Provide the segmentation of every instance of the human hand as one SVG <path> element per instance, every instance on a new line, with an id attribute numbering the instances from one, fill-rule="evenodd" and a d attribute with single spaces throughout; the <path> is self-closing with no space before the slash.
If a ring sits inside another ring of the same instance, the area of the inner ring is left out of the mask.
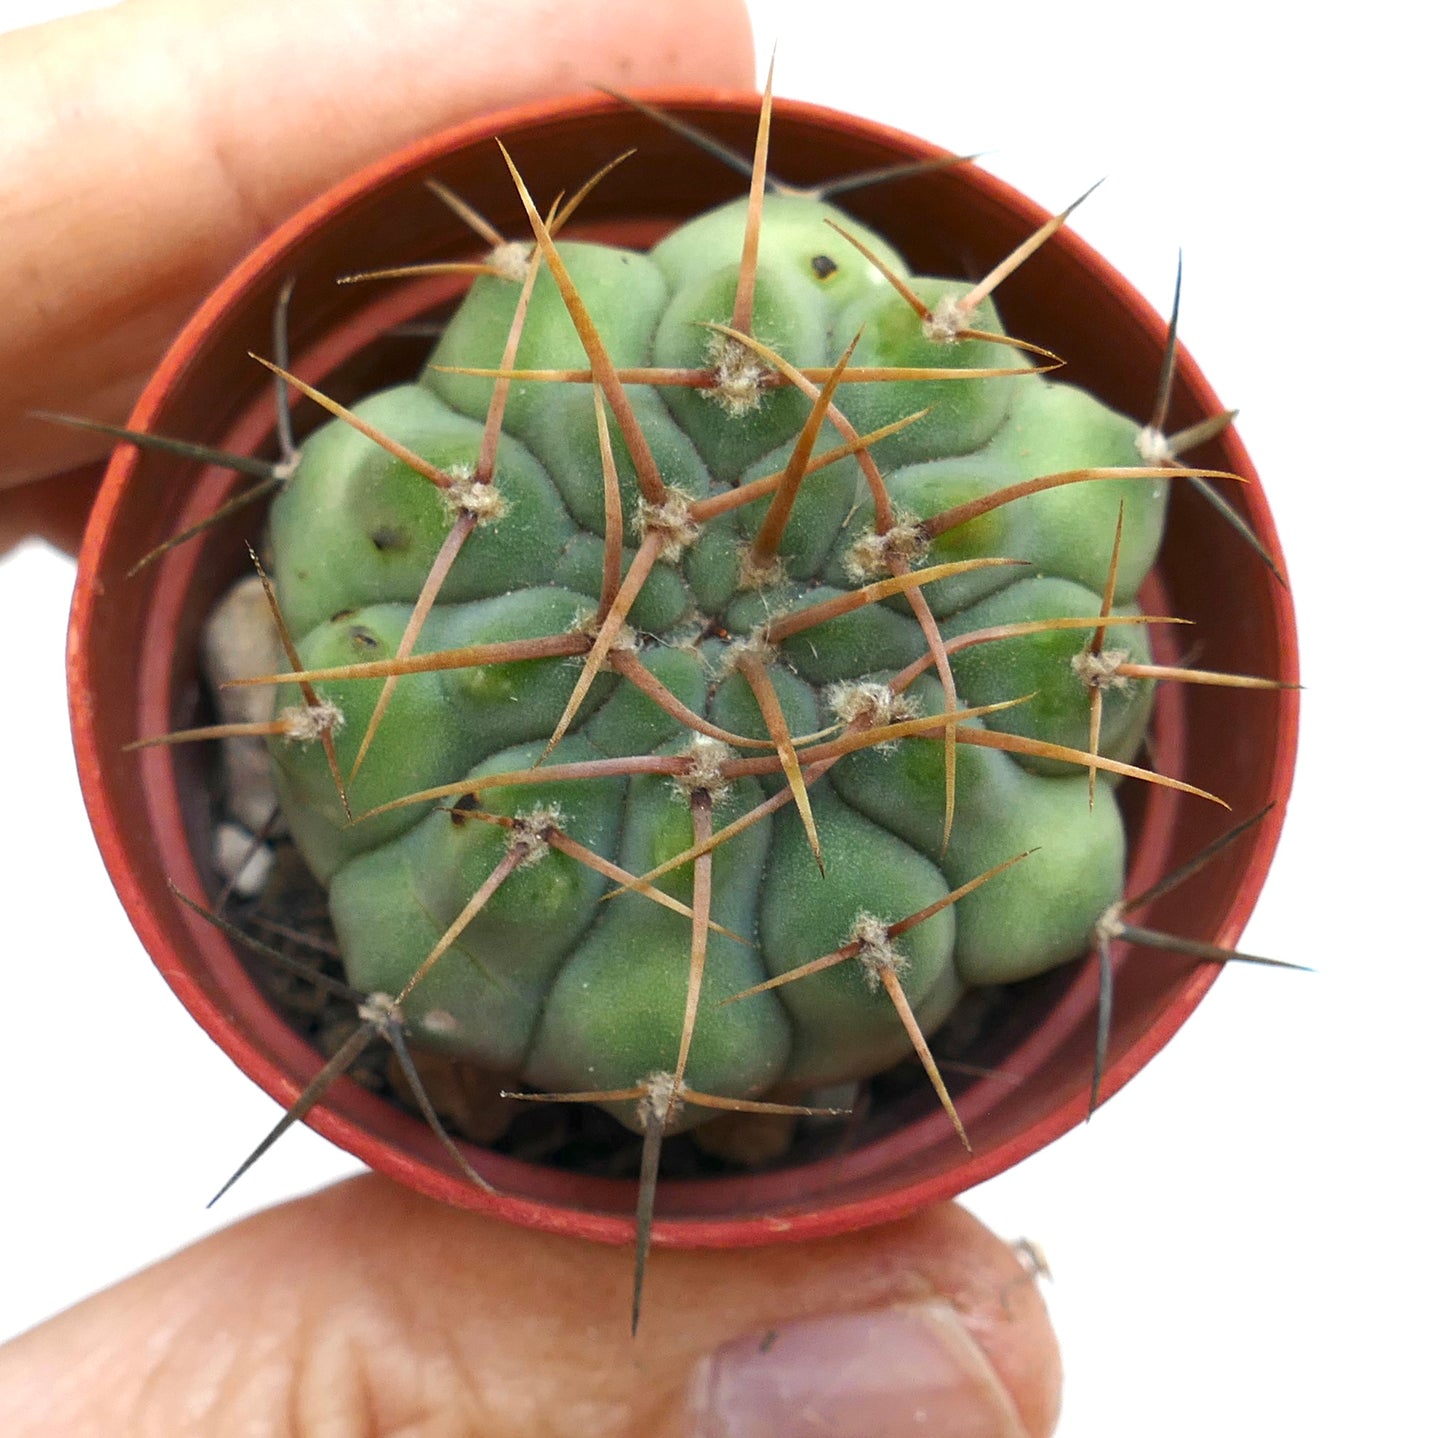
<path id="1" fill-rule="evenodd" d="M 273 0 L 131 0 L 117 7 L 0 36 L 0 134 L 7 140 L 0 204 L 0 265 L 9 298 L 0 315 L 0 548 L 39 528 L 74 542 L 90 492 L 63 484 L 9 494 L 14 487 L 99 460 L 108 448 L 100 437 L 37 422 L 27 412 L 42 408 L 121 424 L 170 340 L 207 292 L 264 234 L 329 185 L 405 143 L 482 112 L 599 84 L 623 87 L 680 83 L 750 88 L 754 78 L 749 26 L 742 0 L 686 8 L 659 0 L 407 0 L 313 0 L 289 7 Z"/>
<path id="2" fill-rule="evenodd" d="M 1037 1438 L 1054 1425 L 1059 1381 L 1058 1359 L 1038 1291 L 1009 1248 L 956 1206 L 943 1205 L 887 1228 L 811 1243 L 733 1252 L 653 1250 L 640 1336 L 628 1337 L 632 1253 L 526 1230 L 438 1204 L 369 1174 L 253 1217 L 116 1286 L 0 1349 L 0 1429 L 12 1438 L 204 1434 L 414 1434 L 434 1438 L 541 1438 L 545 1435 L 596 1438 L 886 1438 L 903 1433 L 942 1438 Z"/>
<path id="3" fill-rule="evenodd" d="M 1041 1435 L 1052 1427 L 1058 1396 L 1058 1358 L 1036 1288 L 1005 1245 L 948 1204 L 888 1228 L 823 1242 L 744 1252 L 653 1252 L 641 1336 L 627 1336 L 632 1254 L 508 1227 L 363 1177 L 244 1222 L 83 1304 L 0 1350 L 0 1430 L 10 1435 L 230 1432 L 627 1435 L 785 1438 L 789 1432 Z M 409 139 L 477 111 L 591 83 L 751 85 L 752 63 L 742 6 L 578 0 L 545 6 L 322 0 L 284 12 L 261 0 L 134 0 L 116 10 L 0 39 L 0 124 L 15 140 L 0 216 L 0 255 L 25 282 L 0 320 L 0 388 L 15 401 L 0 420 L 0 485 L 0 534 L 76 534 L 88 495 L 83 485 L 45 478 L 98 457 L 102 443 L 24 419 L 28 408 L 58 409 L 119 421 L 167 340 L 212 282 L 266 229 L 336 178 Z"/>

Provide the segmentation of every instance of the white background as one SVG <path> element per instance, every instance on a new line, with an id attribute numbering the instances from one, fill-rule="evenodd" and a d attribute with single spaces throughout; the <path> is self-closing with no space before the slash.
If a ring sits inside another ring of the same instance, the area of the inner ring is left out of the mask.
<path id="1" fill-rule="evenodd" d="M 1306 691 L 1298 780 L 1277 864 L 1245 943 L 1254 950 L 1314 965 L 1314 975 L 1230 970 L 1168 1050 L 1088 1126 L 967 1197 L 1000 1232 L 1038 1240 L 1057 1275 L 1049 1295 L 1068 1366 L 1063 1438 L 1428 1432 L 1439 1419 L 1440 1182 L 1431 1155 L 1440 1126 L 1439 763 L 1433 751 L 1437 538 L 1442 531 L 1437 414 L 1439 131 L 1423 8 L 1387 0 L 1331 21 L 1319 6 L 1295 22 L 1265 3 L 953 6 L 752 0 L 761 51 L 778 40 L 778 92 L 855 110 L 967 153 L 1052 209 L 1107 174 L 1075 227 L 1160 308 L 1167 307 L 1178 248 L 1186 261 L 1182 337 L 1239 421 L 1275 511 L 1300 611 Z M 95 854 L 72 774 L 61 668 L 70 566 L 37 546 L 0 563 L 7 663 L 0 717 L 0 883 L 7 1020 L 1 1068 L 7 1099 L 0 1338 L 237 1216 L 352 1170 L 354 1163 L 308 1132 L 295 1132 L 211 1215 L 202 1205 L 276 1111 L 202 1036 L 157 978 L 126 924 Z M 61 5 L 14 6 L 14 24 Z"/>

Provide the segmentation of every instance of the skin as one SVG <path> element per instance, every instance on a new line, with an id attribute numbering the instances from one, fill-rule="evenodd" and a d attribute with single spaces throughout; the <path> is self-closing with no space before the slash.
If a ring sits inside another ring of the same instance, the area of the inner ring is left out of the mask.
<path id="1" fill-rule="evenodd" d="M 405 143 L 477 113 L 593 86 L 696 84 L 752 88 L 751 36 L 742 3 L 715 3 L 690 14 L 656 0 L 410 0 L 404 5 L 348 0 L 238 4 L 231 0 L 132 0 L 123 6 L 0 36 L 0 134 L 6 135 L 5 184 L 0 189 L 0 273 L 7 277 L 7 304 L 0 309 L 0 490 L 101 458 L 105 441 L 27 418 L 33 408 L 122 422 L 169 341 L 200 299 L 259 238 L 325 187 Z M 84 491 L 61 495 L 22 502 L 54 523 L 84 507 Z"/>
<path id="2" fill-rule="evenodd" d="M 945 1204 L 891 1226 L 828 1241 L 735 1252 L 654 1252 L 641 1336 L 628 1338 L 632 1253 L 509 1228 L 366 1176 L 284 1205 L 224 1231 L 72 1309 L 0 1349 L 0 1430 L 12 1435 L 238 1433 L 463 1435 L 681 1438 L 685 1389 L 695 1363 L 722 1343 L 795 1320 L 932 1299 L 952 1305 L 1000 1379 L 1030 1436 L 1051 1432 L 1058 1410 L 1059 1357 L 1041 1298 L 1010 1248 L 958 1208 Z M 681 7 L 664 0 L 470 0 L 310 0 L 299 6 L 263 0 L 134 0 L 115 9 L 0 37 L 0 132 L 8 136 L 7 183 L 0 192 L 0 266 L 12 301 L 0 310 L 0 392 L 14 399 L 0 416 L 0 548 L 35 533 L 74 547 L 106 444 L 25 418 L 42 407 L 122 422 L 145 377 L 191 308 L 252 242 L 327 184 L 402 143 L 475 112 L 599 83 L 627 88 L 680 82 L 750 88 L 754 72 L 748 20 L 740 2 Z M 1020 1431 L 981 1416 L 979 1435 Z"/>
<path id="3" fill-rule="evenodd" d="M 1056 1411 L 1058 1368 L 1039 1294 L 1009 1248 L 956 1206 L 943 1205 L 890 1227 L 822 1242 L 734 1252 L 657 1251 L 651 1259 L 642 1329 L 636 1342 L 628 1335 L 632 1253 L 519 1230 L 434 1202 L 367 1175 L 240 1223 L 62 1315 L 0 1350 L 0 1425 L 7 1434 L 124 1435 L 291 1433 L 316 1437 L 362 1433 L 501 1438 L 682 1438 L 685 1387 L 694 1361 L 736 1334 L 763 1333 L 790 1319 L 939 1297 L 953 1304 L 1009 1389 L 1031 1436 L 1049 1433 Z M 989 1425 L 979 1438 L 1019 1431 Z"/>

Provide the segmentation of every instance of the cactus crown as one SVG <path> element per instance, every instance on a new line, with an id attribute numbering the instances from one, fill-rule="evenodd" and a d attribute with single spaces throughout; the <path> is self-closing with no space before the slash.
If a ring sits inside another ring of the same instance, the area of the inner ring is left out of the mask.
<path id="1" fill-rule="evenodd" d="M 150 740 L 267 738 L 281 807 L 294 840 L 328 895 L 360 1024 L 245 1167 L 379 1036 L 390 1046 L 421 1110 L 474 1183 L 489 1186 L 438 1121 L 407 1042 L 497 1073 L 517 1099 L 596 1103 L 644 1138 L 637 1228 L 639 1293 L 663 1138 L 718 1115 L 834 1112 L 826 1096 L 914 1052 L 965 1147 L 969 1141 L 928 1041 L 968 990 L 1037 975 L 1099 946 L 1103 982 L 1095 1098 L 1107 1046 L 1109 942 L 1143 935 L 1123 919 L 1124 829 L 1113 788 L 1128 777 L 1214 797 L 1135 763 L 1158 680 L 1272 684 L 1153 664 L 1148 630 L 1180 620 L 1138 612 L 1136 597 L 1157 551 L 1172 481 L 1231 481 L 1177 457 L 1230 420 L 1165 439 L 1170 373 L 1143 427 L 1054 376 L 1059 358 L 1002 330 L 992 292 L 1067 219 L 1067 209 L 977 284 L 911 275 L 902 257 L 820 196 L 766 185 L 770 99 L 765 93 L 747 197 L 689 222 L 645 255 L 557 238 L 587 190 L 543 216 L 503 148 L 533 235 L 509 242 L 450 192 L 432 186 L 491 247 L 421 379 L 344 408 L 286 370 L 283 322 L 271 370 L 336 416 L 297 448 L 283 403 L 278 463 L 222 456 L 273 495 L 260 609 L 278 655 L 270 673 L 231 674 L 233 695 L 276 693 L 270 714 Z"/>

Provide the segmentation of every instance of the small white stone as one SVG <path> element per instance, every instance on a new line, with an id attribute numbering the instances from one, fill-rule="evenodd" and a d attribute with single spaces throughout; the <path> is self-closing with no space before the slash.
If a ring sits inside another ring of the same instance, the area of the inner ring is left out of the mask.
<path id="1" fill-rule="evenodd" d="M 269 753 L 262 739 L 232 738 L 221 741 L 227 816 L 253 833 L 266 832 L 273 840 L 285 832 L 285 825 L 280 822 Z"/>
<path id="2" fill-rule="evenodd" d="M 223 689 L 230 681 L 285 670 L 286 660 L 260 577 L 252 574 L 234 584 L 212 611 L 203 634 L 203 667 L 222 722 L 263 722 L 271 717 L 274 693 L 268 686 Z"/>
<path id="3" fill-rule="evenodd" d="M 285 670 L 287 663 L 260 577 L 252 573 L 232 586 L 211 613 L 204 630 L 202 664 L 221 721 L 228 723 L 264 722 L 272 717 L 274 691 L 268 686 L 223 688 L 228 681 Z M 279 832 L 273 817 L 277 803 L 266 742 L 259 737 L 245 736 L 222 739 L 226 815 L 257 832 L 271 822 L 271 834 Z"/>
<path id="4" fill-rule="evenodd" d="M 218 872 L 239 897 L 254 898 L 264 888 L 275 861 L 275 855 L 268 845 L 258 842 L 253 834 L 238 824 L 223 822 L 216 829 L 213 842 L 213 861 Z"/>

